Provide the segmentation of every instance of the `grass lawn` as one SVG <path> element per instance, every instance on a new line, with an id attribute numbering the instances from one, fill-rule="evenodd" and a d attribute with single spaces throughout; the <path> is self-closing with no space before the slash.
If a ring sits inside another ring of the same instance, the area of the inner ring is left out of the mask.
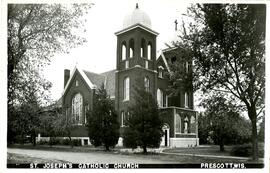
<path id="1" fill-rule="evenodd" d="M 52 147 L 45 145 L 38 145 L 34 147 L 31 145 L 13 145 L 8 148 L 21 148 L 26 149 L 45 150 L 52 151 L 75 152 L 79 152 L 90 153 L 97 152 L 105 154 L 127 155 L 135 157 L 165 161 L 168 161 L 176 163 L 191 163 L 214 162 L 227 162 L 232 163 L 230 162 L 237 163 L 254 163 L 253 161 L 249 160 L 236 159 L 220 158 L 202 157 L 196 156 L 188 156 L 159 153 L 147 153 L 149 154 L 136 153 L 120 152 L 121 147 L 117 147 L 110 151 L 106 151 L 101 147 L 96 148 L 92 146 L 88 146 L 78 147 L 71 148 L 70 146 L 52 146 Z M 164 152 L 172 153 L 176 153 L 193 154 L 218 155 L 229 156 L 229 152 L 232 147 L 225 147 L 226 152 L 220 152 L 218 146 L 202 146 L 195 148 L 179 148 L 165 149 Z M 8 163 L 17 163 L 22 161 L 26 161 L 22 163 L 24 163 L 36 161 L 42 163 L 43 163 L 43 159 L 37 158 L 33 158 L 20 155 L 8 155 Z M 258 161 L 260 162 L 255 163 L 262 163 L 262 161 Z"/>
<path id="2" fill-rule="evenodd" d="M 156 154 L 152 154 L 150 153 L 146 155 L 142 154 L 128 154 L 130 156 L 138 157 L 146 159 L 150 159 L 164 161 L 169 161 L 173 163 L 182 163 L 180 164 L 186 163 L 184 164 L 189 163 L 193 164 L 197 163 L 199 164 L 205 162 L 209 163 L 210 162 L 215 163 L 219 162 L 219 163 L 223 162 L 224 164 L 225 162 L 229 163 L 233 162 L 234 163 L 252 163 L 254 162 L 243 160 L 234 160 L 218 158 L 210 158 L 191 156 L 180 156 L 176 155 Z M 51 160 L 33 157 L 28 156 L 19 154 L 8 153 L 7 163 L 10 164 L 35 163 L 46 163 L 51 162 L 49 163 L 55 162 L 59 163 L 62 162 L 66 162 L 63 160 Z M 122 154 L 120 153 L 116 153 L 110 152 L 113 154 Z M 108 151 L 107 154 L 109 154 Z M 128 155 L 127 154 L 123 154 L 126 155 Z"/>
<path id="3" fill-rule="evenodd" d="M 60 163 L 58 162 L 63 162 L 65 161 L 55 160 L 51 160 L 45 159 L 34 157 L 30 157 L 25 155 L 10 153 L 8 153 L 7 156 L 7 164 L 20 164 L 35 163 L 33 162 L 38 163 L 42 163 L 55 162 Z"/>
<path id="4" fill-rule="evenodd" d="M 209 155 L 222 156 L 230 156 L 230 152 L 233 146 L 225 146 L 225 151 L 220 153 L 219 146 L 215 145 L 204 145 L 206 146 L 201 145 L 203 146 L 188 148 L 170 148 L 163 150 L 163 152 L 170 153 L 174 153 L 191 154 Z"/>
<path id="5" fill-rule="evenodd" d="M 225 151 L 223 152 L 221 152 L 219 146 L 217 145 L 200 145 L 199 147 L 185 148 L 172 148 L 164 149 L 163 152 L 169 153 L 173 153 L 190 154 L 206 155 L 221 156 L 232 156 L 231 153 L 231 151 L 234 146 L 225 146 Z M 263 157 L 264 149 L 264 145 L 263 143 L 259 143 L 259 151 L 261 154 L 260 158 L 261 157 Z"/>

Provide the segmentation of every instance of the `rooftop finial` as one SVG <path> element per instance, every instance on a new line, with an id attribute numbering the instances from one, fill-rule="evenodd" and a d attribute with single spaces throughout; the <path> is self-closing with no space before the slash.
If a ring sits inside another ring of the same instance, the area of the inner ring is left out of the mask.
<path id="1" fill-rule="evenodd" d="M 136 9 L 139 9 L 138 3 L 136 3 Z"/>

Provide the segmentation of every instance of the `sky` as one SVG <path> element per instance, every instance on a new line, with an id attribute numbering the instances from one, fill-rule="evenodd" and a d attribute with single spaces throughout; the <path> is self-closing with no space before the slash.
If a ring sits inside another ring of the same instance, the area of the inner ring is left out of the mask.
<path id="1" fill-rule="evenodd" d="M 51 89 L 51 96 L 54 101 L 61 97 L 63 91 L 64 69 L 70 69 L 72 71 L 77 63 L 82 69 L 93 72 L 100 73 L 111 70 L 116 68 L 116 39 L 115 32 L 122 30 L 124 17 L 128 14 L 132 13 L 137 3 L 138 3 L 140 9 L 149 15 L 151 21 L 152 29 L 159 33 L 157 40 L 157 51 L 166 48 L 165 43 L 168 43 L 175 38 L 175 26 L 174 22 L 177 18 L 179 24 L 183 18 L 181 14 L 185 13 L 188 5 L 188 3 L 184 3 L 178 0 L 143 0 L 115 0 L 111 1 L 97 0 L 92 2 L 96 5 L 93 5 L 86 17 L 87 21 L 85 25 L 87 43 L 74 49 L 71 49 L 69 54 L 56 54 L 51 60 L 51 64 L 45 68 L 43 73 L 45 78 L 54 84 Z"/>

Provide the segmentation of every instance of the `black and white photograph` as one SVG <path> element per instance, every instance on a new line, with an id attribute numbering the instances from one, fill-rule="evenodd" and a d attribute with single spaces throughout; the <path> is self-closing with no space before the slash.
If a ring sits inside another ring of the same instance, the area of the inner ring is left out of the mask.
<path id="1" fill-rule="evenodd" d="M 252 170 L 260 172 L 269 172 L 270 151 L 269 138 L 269 129 L 265 123 L 269 122 L 266 91 L 267 62 L 269 33 L 269 1 L 212 1 L 146 0 L 129 0 L 37 1 L 1 1 L 0 13 L 1 17 L 1 110 L 3 117 L 1 123 L 1 169 L 5 171 L 53 169 L 53 170 L 106 169 L 165 169 L 171 171 L 222 169 L 232 169 Z"/>

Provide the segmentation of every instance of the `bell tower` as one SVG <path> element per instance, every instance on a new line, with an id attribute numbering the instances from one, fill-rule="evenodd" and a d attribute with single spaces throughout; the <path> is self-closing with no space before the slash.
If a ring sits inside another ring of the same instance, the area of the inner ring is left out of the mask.
<path id="1" fill-rule="evenodd" d="M 151 21 L 149 17 L 146 13 L 139 9 L 138 3 L 133 12 L 125 17 L 123 24 L 123 29 L 115 33 L 117 37 L 116 64 L 115 85 L 115 98 L 116 110 L 118 111 L 119 115 L 120 124 L 123 125 L 124 121 L 123 119 L 128 115 L 127 109 L 129 105 L 132 105 L 133 101 L 134 87 L 143 87 L 150 92 L 151 92 L 154 97 L 156 96 L 157 82 L 156 61 L 156 38 L 158 33 L 151 29 Z"/>

